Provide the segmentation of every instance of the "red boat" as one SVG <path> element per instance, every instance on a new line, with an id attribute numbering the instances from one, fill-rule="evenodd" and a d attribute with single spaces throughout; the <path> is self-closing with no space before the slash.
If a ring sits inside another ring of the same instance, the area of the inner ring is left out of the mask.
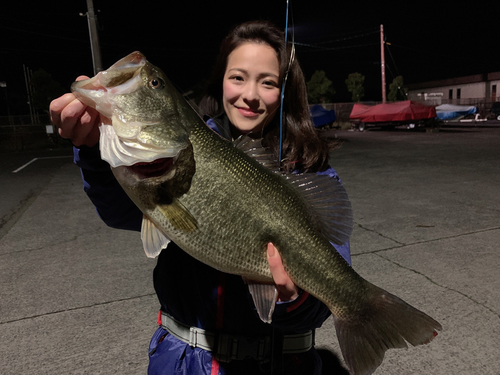
<path id="1" fill-rule="evenodd" d="M 423 124 L 424 120 L 432 119 L 436 118 L 436 111 L 434 106 L 429 106 L 413 101 L 408 100 L 406 101 L 379 104 L 377 105 L 354 104 L 353 108 L 350 115 L 350 120 L 358 127 L 360 131 L 364 130 L 365 126 L 373 125 L 378 126 L 386 125 L 393 126 L 408 124 L 415 124 L 415 126 Z"/>

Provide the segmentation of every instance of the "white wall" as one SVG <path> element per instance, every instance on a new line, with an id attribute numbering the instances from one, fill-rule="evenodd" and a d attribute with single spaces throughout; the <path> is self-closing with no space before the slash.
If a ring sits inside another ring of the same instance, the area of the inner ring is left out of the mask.
<path id="1" fill-rule="evenodd" d="M 427 100 L 434 99 L 437 97 L 441 97 L 443 99 L 449 99 L 449 90 L 452 90 L 452 99 L 457 99 L 457 89 L 461 89 L 460 98 L 464 99 L 469 98 L 485 98 L 485 91 L 486 87 L 485 82 L 480 82 L 478 83 L 466 84 L 445 86 L 425 89 L 415 90 L 410 90 L 408 95 L 411 100 L 421 100 L 422 92 Z M 499 96 L 500 85 L 497 85 L 497 96 Z"/>

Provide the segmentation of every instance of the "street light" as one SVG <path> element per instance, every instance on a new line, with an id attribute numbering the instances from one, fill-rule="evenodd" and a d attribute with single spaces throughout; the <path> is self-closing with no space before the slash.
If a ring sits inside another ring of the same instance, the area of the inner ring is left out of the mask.
<path id="1" fill-rule="evenodd" d="M 7 88 L 7 83 L 4 81 L 0 81 L 0 86 L 1 88 L 5 88 L 5 97 L 6 101 L 7 113 L 9 120 L 9 124 L 12 125 L 12 120 L 10 112 L 9 102 Z"/>

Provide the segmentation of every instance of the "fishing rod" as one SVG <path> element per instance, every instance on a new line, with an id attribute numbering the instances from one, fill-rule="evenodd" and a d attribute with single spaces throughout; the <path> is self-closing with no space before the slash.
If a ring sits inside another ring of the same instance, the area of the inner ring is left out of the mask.
<path id="1" fill-rule="evenodd" d="M 282 155 L 283 141 L 283 109 L 285 86 L 286 82 L 291 65 L 293 61 L 295 49 L 294 48 L 294 37 L 292 32 L 292 49 L 287 70 L 283 79 L 281 92 L 280 119 L 280 129 L 279 152 L 279 157 L 278 162 L 280 172 L 282 169 L 281 164 L 283 159 Z M 275 328 L 274 325 L 271 334 L 272 351 L 271 352 L 271 374 L 274 374 L 274 368 L 275 364 L 274 361 L 275 335 Z M 288 26 L 289 4 L 289 0 L 286 0 L 286 11 L 285 34 L 285 53 L 287 49 L 288 33 Z"/>
<path id="2" fill-rule="evenodd" d="M 278 161 L 280 166 L 281 171 L 281 165 L 283 158 L 282 152 L 283 144 L 283 135 L 284 131 L 283 122 L 283 114 L 284 110 L 283 109 L 284 97 L 285 87 L 286 81 L 291 64 L 292 60 L 293 52 L 290 57 L 289 65 L 284 77 L 282 84 L 281 94 L 280 117 L 280 128 L 279 151 L 279 157 Z M 286 0 L 286 11 L 285 34 L 285 52 L 287 49 L 288 31 L 289 1 L 290 0 Z M 293 46 L 292 49 L 293 50 Z"/>

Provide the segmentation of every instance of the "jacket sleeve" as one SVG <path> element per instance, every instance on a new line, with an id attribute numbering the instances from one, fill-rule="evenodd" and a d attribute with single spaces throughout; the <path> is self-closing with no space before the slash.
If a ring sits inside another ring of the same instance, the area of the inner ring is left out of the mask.
<path id="1" fill-rule="evenodd" d="M 303 290 L 299 297 L 294 301 L 283 303 L 277 303 L 273 316 L 272 325 L 281 330 L 291 332 L 303 332 L 321 327 L 323 323 L 331 314 L 327 306 L 313 296 Z"/>
<path id="2" fill-rule="evenodd" d="M 76 165 L 80 167 L 84 190 L 96 208 L 97 212 L 101 218 L 108 226 L 119 229 L 132 230 L 140 231 L 143 214 L 125 193 L 115 178 L 108 164 L 100 158 L 99 150 L 98 146 L 92 147 L 83 147 L 78 148 L 74 146 L 74 161 Z"/>

